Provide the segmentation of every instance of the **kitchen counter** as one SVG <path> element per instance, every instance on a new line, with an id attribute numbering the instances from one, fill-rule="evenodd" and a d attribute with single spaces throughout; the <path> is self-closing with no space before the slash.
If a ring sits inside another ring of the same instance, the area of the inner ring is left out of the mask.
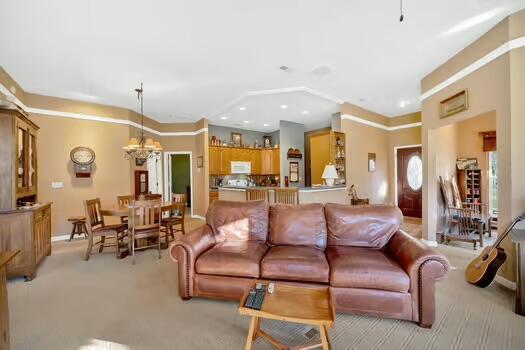
<path id="1" fill-rule="evenodd" d="M 29 207 L 10 208 L 8 209 L 0 209 L 0 214 L 8 214 L 17 213 L 30 212 L 35 211 L 51 204 L 53 203 L 38 203 L 34 205 Z"/>
<path id="2" fill-rule="evenodd" d="M 299 187 L 299 201 L 301 204 L 312 203 L 332 203 L 349 204 L 350 202 L 348 195 L 346 185 L 338 185 L 336 186 L 306 187 Z M 219 200 L 243 201 L 246 200 L 245 190 L 249 188 L 268 189 L 270 193 L 270 202 L 273 203 L 273 190 L 278 187 L 252 187 L 225 186 L 221 186 L 218 188 L 219 192 Z"/>

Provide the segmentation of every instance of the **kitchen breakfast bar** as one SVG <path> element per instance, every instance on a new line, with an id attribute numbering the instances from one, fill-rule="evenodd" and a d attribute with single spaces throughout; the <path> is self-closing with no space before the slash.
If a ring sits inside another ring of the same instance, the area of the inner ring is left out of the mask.
<path id="1" fill-rule="evenodd" d="M 346 187 L 345 185 L 340 186 L 304 187 L 300 187 L 298 188 L 300 204 L 315 203 L 332 203 L 349 204 L 350 201 Z M 218 189 L 218 199 L 222 200 L 239 201 L 246 201 L 246 190 L 250 188 L 265 189 L 269 190 L 270 203 L 273 204 L 274 192 L 275 187 L 245 187 L 221 186 Z"/>

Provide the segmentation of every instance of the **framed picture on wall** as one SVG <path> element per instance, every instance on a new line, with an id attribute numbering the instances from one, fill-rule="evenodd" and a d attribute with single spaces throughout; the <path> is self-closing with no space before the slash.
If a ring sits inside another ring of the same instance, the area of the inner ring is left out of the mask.
<path id="1" fill-rule="evenodd" d="M 468 93 L 466 89 L 440 102 L 440 117 L 445 118 L 460 112 L 468 109 Z"/>
<path id="2" fill-rule="evenodd" d="M 368 171 L 371 172 L 375 172 L 376 170 L 376 154 L 374 153 L 368 153 Z"/>
<path id="3" fill-rule="evenodd" d="M 289 165 L 289 176 L 290 182 L 299 182 L 299 163 L 297 162 L 290 162 Z"/>
<path id="4" fill-rule="evenodd" d="M 239 147 L 242 146 L 242 134 L 238 133 L 231 132 L 231 140 L 234 145 L 235 146 Z"/>
<path id="5" fill-rule="evenodd" d="M 197 159 L 197 163 L 196 161 L 197 168 L 203 168 L 204 164 L 203 160 L 203 156 L 198 156 Z"/>
<path id="6" fill-rule="evenodd" d="M 136 166 L 142 166 L 146 163 L 146 159 L 142 159 L 136 158 L 135 159 Z"/>

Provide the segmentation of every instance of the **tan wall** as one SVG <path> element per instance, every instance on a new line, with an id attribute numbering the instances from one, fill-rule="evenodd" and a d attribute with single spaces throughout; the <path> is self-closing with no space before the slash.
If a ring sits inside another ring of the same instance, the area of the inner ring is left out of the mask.
<path id="1" fill-rule="evenodd" d="M 53 236 L 71 232 L 71 224 L 67 222 L 68 217 L 84 215 L 83 200 L 100 197 L 103 204 L 110 205 L 116 205 L 116 195 L 128 193 L 130 187 L 129 162 L 123 158 L 121 146 L 127 142 L 129 130 L 128 126 L 73 119 L 31 115 L 31 120 L 35 122 L 40 128 L 38 135 L 38 155 L 39 171 L 38 176 L 39 200 L 43 202 L 53 202 L 52 211 Z M 91 178 L 76 178 L 70 156 L 70 150 L 79 145 L 87 145 L 96 152 L 95 167 Z M 57 189 L 51 189 L 51 182 L 63 182 L 65 188 Z"/>
<path id="2" fill-rule="evenodd" d="M 389 197 L 389 185 L 388 181 L 389 177 L 388 172 L 391 155 L 388 151 L 389 140 L 388 131 L 374 127 L 369 126 L 345 119 L 341 120 L 341 131 L 346 133 L 346 159 L 347 181 L 348 186 L 354 184 L 359 197 L 365 198 L 369 198 L 371 203 L 389 203 L 393 201 Z M 376 153 L 376 172 L 368 172 L 368 153 Z"/>
<path id="3" fill-rule="evenodd" d="M 499 200 L 498 230 L 500 234 L 515 216 L 525 211 L 525 186 L 522 181 L 525 176 L 525 164 L 523 160 L 523 149 L 525 149 L 525 140 L 523 136 L 525 107 L 522 101 L 525 94 L 525 48 L 515 49 L 473 72 L 469 75 L 426 99 L 422 102 L 424 158 L 424 170 L 423 235 L 430 240 L 435 240 L 437 221 L 436 209 L 438 192 L 435 185 L 437 178 L 436 157 L 437 151 L 441 146 L 441 141 L 432 137 L 433 130 L 449 124 L 458 122 L 490 112 L 496 113 L 498 161 Z M 525 36 L 525 29 L 523 23 L 525 16 L 524 10 L 504 20 L 485 35 L 422 80 L 422 92 L 426 91 L 496 48 L 510 38 Z M 469 89 L 469 109 L 449 118 L 441 119 L 438 114 L 440 101 L 464 89 Z M 498 273 L 510 280 L 515 280 L 515 248 L 508 237 L 503 244 L 509 258 Z"/>
<path id="4" fill-rule="evenodd" d="M 325 166 L 330 162 L 330 133 L 327 134 L 311 135 L 309 138 L 310 160 L 311 178 L 311 182 L 314 186 L 314 184 L 323 184 L 322 174 L 323 174 Z"/>

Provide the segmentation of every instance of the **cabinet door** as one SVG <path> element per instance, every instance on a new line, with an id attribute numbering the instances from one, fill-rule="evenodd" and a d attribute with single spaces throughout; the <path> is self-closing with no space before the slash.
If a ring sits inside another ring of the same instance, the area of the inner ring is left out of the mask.
<path id="1" fill-rule="evenodd" d="M 38 210 L 34 212 L 33 236 L 35 260 L 37 264 L 42 260 L 45 256 L 50 254 L 51 244 L 50 246 L 51 234 L 51 209 L 49 206 Z"/>
<path id="2" fill-rule="evenodd" d="M 280 150 L 278 149 L 273 149 L 272 152 L 272 174 L 278 175 L 279 173 L 280 175 Z"/>
<path id="3" fill-rule="evenodd" d="M 27 192 L 27 138 L 28 130 L 26 125 L 20 122 L 17 122 L 16 129 L 16 166 L 15 164 L 16 172 L 16 193 L 23 193 Z"/>
<path id="4" fill-rule="evenodd" d="M 27 155 L 28 160 L 27 161 L 27 187 L 28 191 L 32 193 L 36 193 L 37 185 L 37 158 L 36 137 L 36 133 L 33 129 L 28 129 Z"/>
<path id="5" fill-rule="evenodd" d="M 260 175 L 262 171 L 262 164 L 261 151 L 259 150 L 253 150 L 249 153 L 251 153 L 251 160 L 252 174 L 256 175 Z"/>
<path id="6" fill-rule="evenodd" d="M 263 175 L 268 175 L 272 173 L 272 150 L 262 150 L 261 153 L 261 158 L 262 167 L 261 171 Z"/>
<path id="7" fill-rule="evenodd" d="M 210 147 L 209 150 L 209 171 L 210 175 L 218 175 L 221 173 L 221 169 L 220 156 L 221 156 L 220 149 L 215 147 Z"/>
<path id="8" fill-rule="evenodd" d="M 221 165 L 220 172 L 221 175 L 227 175 L 231 173 L 232 150 L 227 148 L 222 148 L 220 152 L 221 162 L 220 160 Z"/>

